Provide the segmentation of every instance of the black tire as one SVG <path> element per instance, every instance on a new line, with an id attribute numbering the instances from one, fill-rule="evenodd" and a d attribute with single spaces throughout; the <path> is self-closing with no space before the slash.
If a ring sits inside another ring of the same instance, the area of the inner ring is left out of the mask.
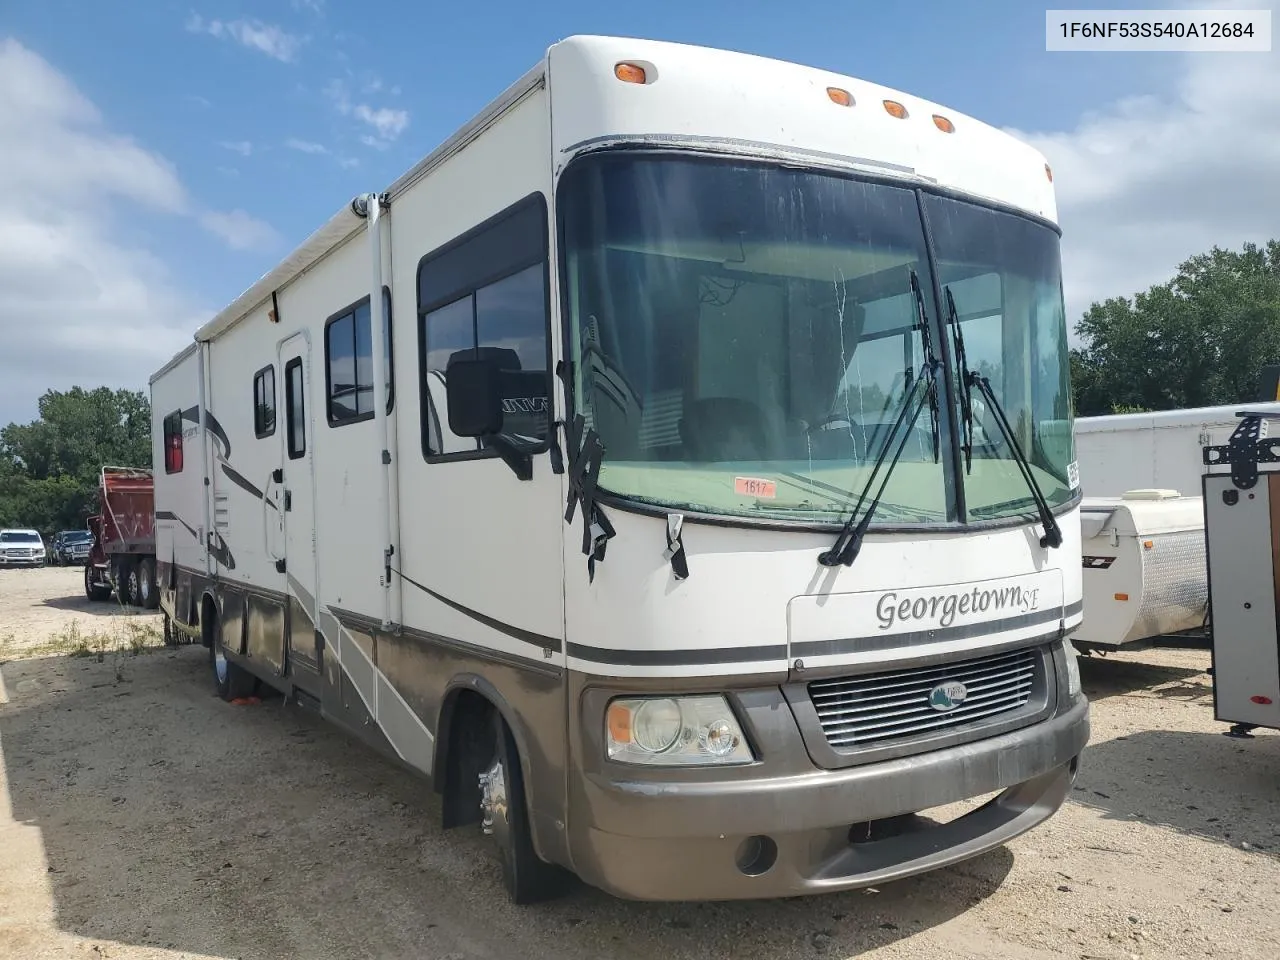
<path id="1" fill-rule="evenodd" d="M 92 602 L 105 600 L 109 596 L 110 590 L 95 583 L 93 576 L 93 568 L 90 564 L 86 564 L 84 568 L 85 591 L 87 599 Z"/>
<path id="2" fill-rule="evenodd" d="M 130 560 L 122 560 L 116 567 L 116 583 L 115 590 L 118 601 L 122 606 L 132 606 L 136 602 L 133 591 L 136 585 L 134 581 L 136 577 L 136 565 Z"/>
<path id="3" fill-rule="evenodd" d="M 502 868 L 503 884 L 511 901 L 519 906 L 561 897 L 570 887 L 573 876 L 562 868 L 544 861 L 537 855 L 532 844 L 522 772 L 517 746 L 509 728 L 496 709 L 492 713 L 494 756 L 482 779 L 482 828 L 494 838 Z"/>
<path id="4" fill-rule="evenodd" d="M 218 636 L 217 624 L 209 648 L 209 658 L 216 690 L 219 697 L 228 702 L 244 697 L 250 696 L 255 692 L 256 678 L 226 656 L 225 650 Z"/>
<path id="5" fill-rule="evenodd" d="M 155 560 L 145 557 L 136 567 L 137 575 L 137 593 L 135 598 L 140 606 L 145 609 L 152 610 L 157 609 L 159 602 L 159 593 L 155 575 Z"/>

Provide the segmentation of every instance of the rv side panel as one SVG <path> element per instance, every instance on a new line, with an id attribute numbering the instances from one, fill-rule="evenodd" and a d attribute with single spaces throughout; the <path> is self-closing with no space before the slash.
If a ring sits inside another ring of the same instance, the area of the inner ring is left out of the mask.
<path id="1" fill-rule="evenodd" d="M 151 382 L 153 468 L 155 507 L 156 578 L 162 605 L 180 625 L 198 625 L 199 593 L 195 587 L 204 582 L 205 552 L 202 543 L 203 510 L 197 400 L 200 352 L 193 346 Z"/>

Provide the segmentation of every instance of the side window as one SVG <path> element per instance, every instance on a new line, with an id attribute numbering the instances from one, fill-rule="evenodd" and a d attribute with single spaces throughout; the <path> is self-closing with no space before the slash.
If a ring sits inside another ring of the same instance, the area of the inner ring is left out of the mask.
<path id="1" fill-rule="evenodd" d="M 353 306 L 345 309 L 329 319 L 325 327 L 326 381 L 326 417 L 333 427 L 373 418 L 373 368 L 370 300 L 366 298 Z M 384 325 L 384 360 L 386 372 L 387 414 L 393 409 L 392 332 L 390 291 L 383 289 Z"/>
<path id="2" fill-rule="evenodd" d="M 496 361 L 502 373 L 503 438 L 529 453 L 545 447 L 550 427 L 548 348 L 549 309 L 547 283 L 547 217 L 544 197 L 535 193 L 425 259 L 419 265 L 419 335 L 423 414 L 423 450 L 428 457 L 483 455 L 484 443 L 474 438 L 458 437 L 449 431 L 445 386 L 450 362 L 456 359 L 487 357 Z"/>
<path id="3" fill-rule="evenodd" d="M 165 470 L 167 474 L 177 473 L 183 471 L 183 431 L 180 411 L 176 411 L 164 417 L 163 424 L 164 456 Z"/>
<path id="4" fill-rule="evenodd" d="M 276 394 L 274 365 L 269 365 L 255 373 L 253 381 L 254 413 L 254 430 L 257 438 L 265 438 L 274 435 L 276 422 Z"/>
<path id="5" fill-rule="evenodd" d="M 294 358 L 287 363 L 285 369 L 287 451 L 289 459 L 298 459 L 306 454 L 305 419 L 305 405 L 302 363 L 300 358 Z"/>

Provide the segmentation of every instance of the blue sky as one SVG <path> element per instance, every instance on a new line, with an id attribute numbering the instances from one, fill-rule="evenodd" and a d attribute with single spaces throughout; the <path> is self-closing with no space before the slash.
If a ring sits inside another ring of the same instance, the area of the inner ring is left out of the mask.
<path id="1" fill-rule="evenodd" d="M 551 42 L 574 33 L 610 33 L 715 45 L 811 64 L 900 88 L 1029 136 L 1063 155 L 1060 186 L 1067 243 L 1075 242 L 1067 173 L 1080 161 L 1086 185 L 1100 179 L 1097 134 L 1114 135 L 1113 124 L 1133 120 L 1133 103 L 1197 110 L 1185 87 L 1198 68 L 1177 55 L 1069 54 L 1044 52 L 1044 5 L 998 0 L 974 4 L 921 0 L 909 5 L 759 0 L 607 4 L 568 0 L 547 4 L 494 0 L 487 5 L 325 0 L 135 0 L 114 4 L 64 0 L 9 0 L 0 14 L 0 40 L 20 47 L 19 67 L 55 88 L 63 81 L 96 109 L 96 118 L 76 120 L 117 163 L 126 144 L 157 166 L 125 184 L 114 182 L 86 200 L 95 244 L 111 244 L 140 277 L 132 299 L 168 333 L 180 326 L 184 339 L 197 321 L 235 296 L 356 193 L 384 187 L 534 63 Z M 1068 302 L 1079 308 L 1092 296 L 1129 293 L 1161 278 L 1208 237 L 1236 246 L 1248 231 L 1212 226 L 1194 231 L 1159 264 L 1078 287 Z M 131 354 L 117 341 L 107 376 L 143 387 L 157 347 L 146 322 L 124 324 L 121 335 L 147 341 Z M 32 415 L 42 381 L 28 375 L 0 383 L 0 422 Z M 19 116 L 42 123 L 35 82 L 16 82 Z M 1119 135 L 1122 149 L 1135 150 L 1144 133 Z M 62 211 L 39 222 L 61 224 L 72 214 Z M 158 197 L 146 196 L 147 176 L 157 182 Z M 1274 53 L 1261 70 L 1274 80 Z M 0 323 L 17 324 L 14 311 L 4 311 Z"/>

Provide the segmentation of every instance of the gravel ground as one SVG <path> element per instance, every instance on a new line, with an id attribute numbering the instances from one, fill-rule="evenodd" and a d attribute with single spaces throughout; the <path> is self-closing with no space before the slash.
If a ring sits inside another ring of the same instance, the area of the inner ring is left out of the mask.
<path id="1" fill-rule="evenodd" d="M 585 887 L 554 904 L 518 909 L 505 903 L 487 843 L 465 830 L 440 833 L 438 803 L 422 783 L 317 719 L 272 701 L 232 707 L 214 697 L 203 648 L 154 649 L 156 617 L 84 601 L 79 570 L 0 571 L 0 769 L 0 958 L 411 958 L 750 960 L 757 958 L 1082 958 L 1086 960 L 1213 957 L 1270 960 L 1280 956 L 1280 735 L 1262 732 L 1252 741 L 1229 740 L 1213 720 L 1206 651 L 1169 650 L 1085 660 L 1081 670 L 1093 704 L 1094 733 L 1074 796 L 1053 820 L 1004 848 L 955 868 L 865 892 L 752 903 L 655 905 L 622 902 Z"/>

